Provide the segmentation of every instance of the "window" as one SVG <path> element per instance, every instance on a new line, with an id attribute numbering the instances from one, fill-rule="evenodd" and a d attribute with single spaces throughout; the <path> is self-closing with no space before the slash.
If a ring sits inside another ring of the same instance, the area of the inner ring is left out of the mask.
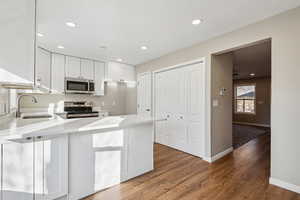
<path id="1" fill-rule="evenodd" d="M 256 104 L 256 96 L 255 85 L 238 85 L 236 86 L 235 87 L 235 112 L 238 113 L 251 114 L 255 114 Z"/>

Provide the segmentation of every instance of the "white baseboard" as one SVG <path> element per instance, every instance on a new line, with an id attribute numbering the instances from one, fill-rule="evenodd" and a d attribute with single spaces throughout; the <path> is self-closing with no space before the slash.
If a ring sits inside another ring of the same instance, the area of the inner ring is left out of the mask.
<path id="1" fill-rule="evenodd" d="M 254 126 L 265 127 L 269 128 L 272 127 L 268 124 L 263 124 L 255 123 L 241 122 L 233 122 L 233 124 L 247 125 Z"/>
<path id="2" fill-rule="evenodd" d="M 292 191 L 300 194 L 300 186 L 285 182 L 281 180 L 274 178 L 270 177 L 269 179 L 269 183 L 276 186 Z"/>
<path id="3" fill-rule="evenodd" d="M 212 163 L 225 156 L 233 151 L 233 147 L 231 147 L 229 148 L 224 151 L 217 154 L 212 157 L 206 157 L 202 159 L 208 162 L 211 163 Z"/>

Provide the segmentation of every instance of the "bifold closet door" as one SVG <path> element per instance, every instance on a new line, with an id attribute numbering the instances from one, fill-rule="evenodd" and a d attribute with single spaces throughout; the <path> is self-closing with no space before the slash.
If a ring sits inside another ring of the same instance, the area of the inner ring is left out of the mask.
<path id="1" fill-rule="evenodd" d="M 155 114 L 156 119 L 164 119 L 156 122 L 156 142 L 197 156 L 202 157 L 204 150 L 204 114 L 205 90 L 204 63 L 198 63 L 160 72 L 155 74 Z"/>
<path id="2" fill-rule="evenodd" d="M 205 139 L 205 67 L 204 63 L 197 63 L 186 68 L 185 77 L 186 75 L 186 84 L 187 106 L 187 110 L 186 114 L 185 119 L 187 126 L 187 147 L 186 152 L 194 155 L 200 157 L 204 157 Z"/>

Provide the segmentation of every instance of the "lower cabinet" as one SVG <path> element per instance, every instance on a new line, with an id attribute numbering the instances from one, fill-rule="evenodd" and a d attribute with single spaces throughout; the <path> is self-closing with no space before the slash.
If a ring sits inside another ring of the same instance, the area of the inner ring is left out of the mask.
<path id="1" fill-rule="evenodd" d="M 1 144 L 1 157 L 0 161 L 1 171 L 1 190 L 0 200 L 77 200 L 140 175 L 149 171 L 153 170 L 153 124 L 146 124 L 129 128 L 116 130 L 105 132 L 81 134 L 74 134 L 52 138 L 31 138 L 20 141 L 12 142 Z"/>
<path id="2" fill-rule="evenodd" d="M 153 170 L 153 140 L 152 125 L 144 125 L 128 129 L 124 129 L 106 132 L 84 135 L 70 135 L 69 180 L 69 199 L 72 200 L 79 199 L 120 183 L 149 171 Z"/>
<path id="3" fill-rule="evenodd" d="M 62 199 L 66 199 L 68 192 L 68 136 L 64 136 L 62 137 L 58 137 L 51 139 L 43 140 L 35 142 L 35 200 L 41 200 L 48 199 L 46 200 Z"/>
<path id="4" fill-rule="evenodd" d="M 1 145 L 1 151 L 2 159 L 1 157 L 2 165 L 2 182 L 1 180 L 2 186 L 2 200 L 32 200 L 34 197 L 34 145 L 31 141 L 30 143 L 6 143 Z"/>
<path id="5" fill-rule="evenodd" d="M 68 192 L 68 139 L 67 136 L 51 139 L 38 141 L 37 139 L 31 139 L 21 143 L 15 142 L 1 144 L 2 182 L 1 180 L 2 190 L 2 196 L 1 200 L 39 200 L 66 199 Z"/>

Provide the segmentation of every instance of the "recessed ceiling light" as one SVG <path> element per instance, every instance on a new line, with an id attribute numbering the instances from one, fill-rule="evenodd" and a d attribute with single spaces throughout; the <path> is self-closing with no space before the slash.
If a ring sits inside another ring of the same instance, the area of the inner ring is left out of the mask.
<path id="1" fill-rule="evenodd" d="M 255 73 L 251 73 L 250 76 L 255 76 Z"/>
<path id="2" fill-rule="evenodd" d="M 118 62 L 122 62 L 123 60 L 120 58 L 117 59 Z"/>
<path id="3" fill-rule="evenodd" d="M 58 45 L 57 48 L 62 49 L 66 48 L 65 47 L 61 45 Z"/>
<path id="4" fill-rule="evenodd" d="M 147 50 L 149 48 L 146 46 L 141 46 L 141 50 Z"/>
<path id="5" fill-rule="evenodd" d="M 76 25 L 74 22 L 66 22 L 66 25 L 73 28 L 77 26 Z"/>
<path id="6" fill-rule="evenodd" d="M 43 37 L 44 35 L 41 33 L 37 33 L 38 38 L 39 37 Z"/>
<path id="7" fill-rule="evenodd" d="M 198 25 L 204 21 L 200 19 L 194 19 L 192 22 L 192 24 L 196 26 L 197 25 Z"/>

